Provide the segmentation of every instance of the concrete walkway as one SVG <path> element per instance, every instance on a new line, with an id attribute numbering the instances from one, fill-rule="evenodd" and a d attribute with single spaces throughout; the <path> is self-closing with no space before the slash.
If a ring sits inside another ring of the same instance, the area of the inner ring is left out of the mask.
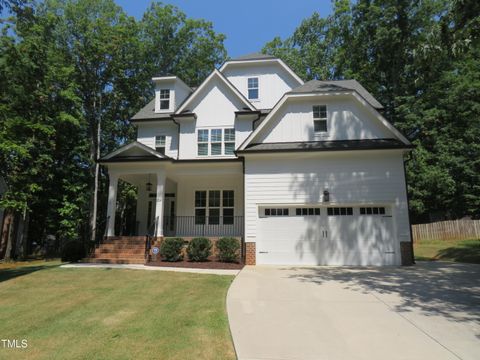
<path id="1" fill-rule="evenodd" d="M 272 359 L 385 360 L 439 360 L 456 359 L 471 360 L 480 358 L 480 265 L 440 263 L 422 263 L 413 267 L 388 267 L 366 268 L 326 267 L 298 268 L 290 267 L 245 267 L 234 280 L 227 296 L 227 309 L 234 343 L 239 359 Z"/>
<path id="2" fill-rule="evenodd" d="M 67 264 L 60 266 L 66 268 L 108 268 L 141 270 L 162 271 L 169 271 L 191 273 L 207 274 L 222 275 L 237 275 L 241 270 L 219 269 L 203 269 L 189 268 L 169 267 L 147 266 L 139 264 L 103 264 L 81 263 L 73 263 L 71 264 Z"/>

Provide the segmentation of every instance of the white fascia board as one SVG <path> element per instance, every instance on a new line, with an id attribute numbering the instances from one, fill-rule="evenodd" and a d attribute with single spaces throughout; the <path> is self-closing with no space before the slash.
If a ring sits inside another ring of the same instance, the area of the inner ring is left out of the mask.
<path id="1" fill-rule="evenodd" d="M 184 103 L 176 110 L 175 114 L 180 114 L 198 95 L 206 86 L 210 82 L 212 78 L 216 76 L 228 86 L 237 96 L 248 108 L 252 110 L 256 110 L 256 108 L 247 100 L 245 98 L 224 76 L 224 75 L 220 73 L 217 69 L 214 69 L 206 79 L 202 83 Z"/>
<path id="2" fill-rule="evenodd" d="M 281 65 L 298 83 L 299 85 L 303 85 L 304 81 L 287 65 L 280 59 L 260 59 L 258 60 L 244 60 L 232 61 L 228 61 L 223 64 L 220 69 L 220 72 L 222 72 L 230 65 L 252 64 L 271 63 L 277 63 Z"/>

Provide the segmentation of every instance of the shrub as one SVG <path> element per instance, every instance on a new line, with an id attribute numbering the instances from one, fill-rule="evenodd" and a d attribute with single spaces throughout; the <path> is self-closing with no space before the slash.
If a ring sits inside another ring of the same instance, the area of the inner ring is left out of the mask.
<path id="1" fill-rule="evenodd" d="M 62 248 L 61 255 L 61 260 L 64 261 L 72 262 L 76 262 L 86 257 L 85 245 L 80 241 L 78 240 L 70 240 L 65 243 Z"/>
<path id="2" fill-rule="evenodd" d="M 161 243 L 159 251 L 161 256 L 163 260 L 167 261 L 172 262 L 178 261 L 183 259 L 182 249 L 185 241 L 181 238 L 165 238 Z"/>
<path id="3" fill-rule="evenodd" d="M 239 252 L 240 248 L 240 244 L 239 240 L 231 237 L 224 237 L 219 239 L 216 243 L 216 247 L 218 251 L 218 257 L 220 261 L 225 262 L 237 262 L 238 260 Z"/>
<path id="4" fill-rule="evenodd" d="M 211 241 L 207 238 L 202 237 L 198 237 L 191 240 L 187 248 L 187 252 L 188 256 L 191 261 L 206 261 L 211 254 L 212 245 Z"/>

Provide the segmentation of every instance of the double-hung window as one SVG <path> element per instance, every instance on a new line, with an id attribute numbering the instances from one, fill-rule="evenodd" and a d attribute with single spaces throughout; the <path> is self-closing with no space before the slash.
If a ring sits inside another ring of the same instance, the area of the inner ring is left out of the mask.
<path id="1" fill-rule="evenodd" d="M 156 136 L 155 137 L 155 147 L 156 151 L 162 154 L 165 154 L 166 140 L 166 136 L 164 135 L 158 135 Z"/>
<path id="2" fill-rule="evenodd" d="M 160 109 L 163 110 L 168 110 L 170 107 L 170 90 L 168 89 L 161 89 L 160 92 Z"/>
<path id="3" fill-rule="evenodd" d="M 248 84 L 248 99 L 253 100 L 257 100 L 259 97 L 259 84 L 257 76 L 252 78 L 248 78 L 247 80 Z"/>
<path id="4" fill-rule="evenodd" d="M 234 155 L 235 145 L 235 128 L 218 128 L 216 129 L 199 129 L 197 132 L 197 156 L 207 156 Z"/>
<path id="5" fill-rule="evenodd" d="M 234 155 L 235 145 L 235 129 L 231 128 L 227 128 L 229 129 L 224 129 L 224 154 L 227 155 Z"/>
<path id="6" fill-rule="evenodd" d="M 209 152 L 208 146 L 209 144 L 209 130 L 207 129 L 199 129 L 197 135 L 197 154 L 200 156 L 208 156 Z"/>
<path id="7" fill-rule="evenodd" d="M 195 192 L 195 224 L 198 225 L 220 225 L 218 224 L 230 225 L 234 224 L 234 190 L 200 190 Z"/>
<path id="8" fill-rule="evenodd" d="M 325 133 L 328 131 L 327 122 L 327 106 L 325 105 L 316 105 L 314 106 L 313 107 L 313 114 L 314 130 L 315 134 L 320 134 Z"/>
<path id="9" fill-rule="evenodd" d="M 210 150 L 210 155 L 214 156 L 215 155 L 222 155 L 222 129 L 211 129 L 211 141 L 210 146 L 211 152 Z"/>

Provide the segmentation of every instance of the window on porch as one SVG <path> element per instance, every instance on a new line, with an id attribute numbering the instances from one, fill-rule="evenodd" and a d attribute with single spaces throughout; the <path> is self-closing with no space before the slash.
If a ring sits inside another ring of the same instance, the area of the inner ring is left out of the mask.
<path id="1" fill-rule="evenodd" d="M 230 225 L 234 223 L 234 190 L 201 190 L 199 191 L 195 191 L 195 224 L 198 225 L 220 225 L 218 224 Z"/>

